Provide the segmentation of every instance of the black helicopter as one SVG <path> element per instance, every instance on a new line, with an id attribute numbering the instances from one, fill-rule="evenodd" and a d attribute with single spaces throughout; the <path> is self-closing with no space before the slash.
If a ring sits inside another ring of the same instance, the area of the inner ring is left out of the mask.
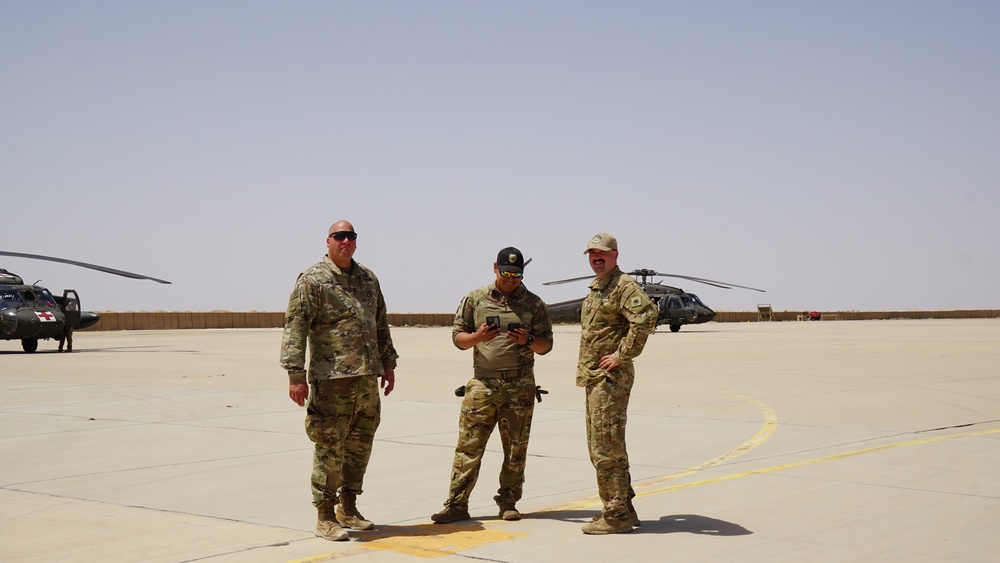
<path id="1" fill-rule="evenodd" d="M 712 320 L 717 314 L 702 302 L 698 296 L 692 293 L 685 292 L 681 289 L 650 281 L 654 276 L 671 277 L 689 280 L 725 289 L 740 288 L 761 292 L 765 290 L 729 283 L 682 275 L 661 273 L 650 269 L 639 269 L 625 273 L 636 278 L 650 299 L 658 308 L 657 326 L 667 324 L 672 332 L 678 332 L 682 325 L 704 323 Z M 583 298 L 545 305 L 553 322 L 580 322 Z M 592 275 L 568 279 L 546 282 L 541 285 L 555 285 L 594 278 Z"/>
<path id="2" fill-rule="evenodd" d="M 100 314 L 81 310 L 79 296 L 74 289 L 66 289 L 61 295 L 53 295 L 47 288 L 34 284 L 25 284 L 21 277 L 0 267 L 0 339 L 9 340 L 21 339 L 23 351 L 31 353 L 37 350 L 40 339 L 62 339 L 68 332 L 89 327 L 100 321 Z M 143 275 L 91 264 L 47 256 L 5 251 L 0 251 L 0 256 L 5 256 L 58 262 L 91 269 L 134 279 L 147 279 L 163 284 L 170 284 L 171 282 Z"/>

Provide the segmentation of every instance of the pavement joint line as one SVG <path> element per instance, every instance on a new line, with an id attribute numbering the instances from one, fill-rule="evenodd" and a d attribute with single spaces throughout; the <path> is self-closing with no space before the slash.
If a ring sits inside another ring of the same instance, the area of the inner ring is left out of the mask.
<path id="1" fill-rule="evenodd" d="M 282 455 L 294 452 L 300 452 L 309 448 L 297 448 L 286 450 L 265 452 L 261 453 L 215 458 L 163 464 L 95 472 L 61 476 L 52 478 L 18 482 L 0 485 L 0 490 L 10 490 L 20 492 L 36 494 L 46 494 L 35 491 L 18 489 L 16 487 L 26 485 L 86 477 L 151 470 L 174 467 L 190 466 L 208 463 L 214 463 L 272 456 L 277 455 Z M 58 498 L 70 498 L 83 501 L 100 502 L 107 504 L 116 504 L 79 497 L 48 495 Z"/>

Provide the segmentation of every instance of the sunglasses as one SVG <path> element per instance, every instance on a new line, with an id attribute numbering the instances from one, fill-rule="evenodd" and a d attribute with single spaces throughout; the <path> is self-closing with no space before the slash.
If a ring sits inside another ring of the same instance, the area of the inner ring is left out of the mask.
<path id="1" fill-rule="evenodd" d="M 512 272 L 506 271 L 508 272 L 500 272 L 500 276 L 507 278 L 520 278 L 524 275 L 523 274 L 518 272 Z"/>
<path id="2" fill-rule="evenodd" d="M 339 242 L 343 241 L 346 239 L 354 242 L 357 238 L 357 233 L 350 231 L 339 231 L 330 234 L 327 238 L 333 238 Z"/>

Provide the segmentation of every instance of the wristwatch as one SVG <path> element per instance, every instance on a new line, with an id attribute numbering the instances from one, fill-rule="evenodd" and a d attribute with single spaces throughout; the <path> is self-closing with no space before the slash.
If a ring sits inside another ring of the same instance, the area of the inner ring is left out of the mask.
<path id="1" fill-rule="evenodd" d="M 527 339 L 527 341 L 525 345 L 526 346 L 530 347 L 534 342 L 536 337 L 532 336 L 534 335 L 528 334 Z"/>

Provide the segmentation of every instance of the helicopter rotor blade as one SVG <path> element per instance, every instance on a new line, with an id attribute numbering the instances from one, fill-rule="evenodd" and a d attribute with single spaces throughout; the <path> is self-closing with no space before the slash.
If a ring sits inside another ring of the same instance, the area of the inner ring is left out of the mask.
<path id="1" fill-rule="evenodd" d="M 542 285 L 556 285 L 589 279 L 595 277 L 593 274 L 588 276 L 584 276 L 567 279 L 545 282 L 542 283 Z"/>
<path id="2" fill-rule="evenodd" d="M 627 271 L 629 276 L 639 277 L 645 282 L 645 278 L 654 276 L 669 277 L 684 279 L 725 289 L 739 288 L 761 292 L 765 292 L 765 290 L 726 282 L 691 276 L 663 273 L 646 269 Z M 595 276 L 591 275 L 547 282 L 545 282 L 541 285 L 556 285 L 588 279 L 592 279 Z"/>
<path id="3" fill-rule="evenodd" d="M 669 277 L 673 277 L 693 281 L 726 289 L 739 288 L 761 292 L 766 292 L 765 290 L 736 284 L 703 278 L 673 274 L 662 273 L 658 272 L 650 272 L 650 275 Z"/>
<path id="4" fill-rule="evenodd" d="M 146 279 L 163 284 L 171 284 L 172 282 L 144 275 L 111 268 L 82 262 L 60 258 L 41 255 L 23 253 L 4 251 L 0 251 L 0 256 L 7 256 L 56 262 L 86 268 L 133 279 Z"/>

